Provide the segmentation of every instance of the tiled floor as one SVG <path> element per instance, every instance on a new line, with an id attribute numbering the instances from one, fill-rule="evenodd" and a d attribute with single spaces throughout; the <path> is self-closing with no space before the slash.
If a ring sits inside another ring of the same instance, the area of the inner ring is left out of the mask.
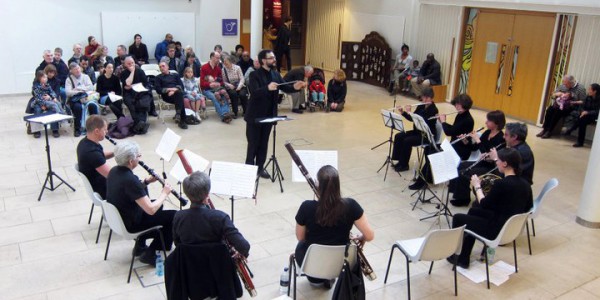
<path id="1" fill-rule="evenodd" d="M 90 203 L 74 170 L 76 140 L 68 128 L 59 139 L 51 138 L 53 169 L 77 189 L 75 193 L 62 186 L 54 192 L 46 191 L 40 203 L 37 197 L 47 171 L 43 140 L 27 136 L 21 117 L 27 96 L 0 98 L 0 150 L 2 154 L 0 189 L 0 299 L 165 299 L 163 286 L 143 288 L 136 279 L 126 285 L 131 242 L 114 237 L 107 262 L 102 259 L 108 231 L 104 226 L 98 245 L 94 243 L 101 212 L 96 208 L 91 224 L 87 225 Z M 283 146 L 285 140 L 306 139 L 311 145 L 298 145 L 295 149 L 338 150 L 343 195 L 354 197 L 363 206 L 376 234 L 375 240 L 366 246 L 365 251 L 379 278 L 366 284 L 369 299 L 403 299 L 407 288 L 404 262 L 401 254 L 396 253 L 387 286 L 382 283 L 390 247 L 395 240 L 423 236 L 428 230 L 439 227 L 435 220 L 418 221 L 435 210 L 434 205 L 421 205 L 412 212 L 410 192 L 404 190 L 412 177 L 412 172 L 390 173 L 384 183 L 383 172 L 377 173 L 387 154 L 387 146 L 371 151 L 371 147 L 388 138 L 389 131 L 382 126 L 379 109 L 392 107 L 393 99 L 381 88 L 350 81 L 347 110 L 342 113 L 306 113 L 278 126 L 277 155 L 285 177 L 283 194 L 276 183 L 261 181 L 257 201 L 246 199 L 235 200 L 235 223 L 252 245 L 249 265 L 254 273 L 259 300 L 277 297 L 279 275 L 295 246 L 294 217 L 300 203 L 312 195 L 307 184 L 291 182 L 291 160 Z M 600 257 L 596 254 L 600 246 L 600 231 L 585 228 L 574 223 L 590 148 L 571 149 L 572 140 L 561 139 L 541 140 L 534 137 L 539 129 L 530 126 L 530 142 L 536 157 L 534 193 L 538 193 L 545 181 L 552 177 L 560 179 L 560 186 L 551 193 L 536 224 L 537 237 L 533 238 L 533 256 L 528 256 L 525 236 L 518 239 L 519 271 L 504 285 L 487 290 L 484 284 L 475 284 L 459 275 L 459 299 L 526 299 L 600 299 Z M 212 114 L 208 120 L 185 131 L 180 130 L 168 117 L 165 125 L 153 117 L 149 135 L 133 137 L 142 147 L 145 162 L 162 172 L 162 164 L 154 151 L 165 128 L 169 127 L 183 137 L 180 145 L 210 160 L 243 162 L 245 153 L 245 123 L 239 119 L 226 126 Z M 413 298 L 440 299 L 453 298 L 452 272 L 448 263 L 438 261 L 429 277 L 426 262 L 411 266 Z M 301 299 L 328 299 L 331 292 L 312 288 L 301 278 L 298 289 Z M 512 248 L 504 247 L 497 250 L 496 258 L 512 263 Z M 230 202 L 215 196 L 213 200 L 218 208 L 229 212 Z M 484 112 L 475 111 L 476 127 L 484 124 Z M 454 111 L 450 105 L 444 104 L 439 106 L 442 112 Z M 414 102 L 400 97 L 397 102 L 404 104 Z M 154 185 L 150 192 L 155 196 L 160 188 Z M 175 163 L 174 159 L 166 163 L 167 171 Z M 136 174 L 147 176 L 139 167 Z M 453 213 L 466 210 L 452 208 Z M 113 147 L 104 141 L 105 148 Z M 285 107 L 281 113 L 290 113 Z"/>

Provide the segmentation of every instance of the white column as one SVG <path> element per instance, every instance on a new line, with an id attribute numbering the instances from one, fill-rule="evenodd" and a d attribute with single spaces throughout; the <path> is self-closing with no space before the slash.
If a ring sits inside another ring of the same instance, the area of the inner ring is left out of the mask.
<path id="1" fill-rule="evenodd" d="M 251 56 L 253 57 L 257 55 L 262 48 L 263 28 L 263 0 L 251 0 L 251 42 L 250 46 L 251 50 Z"/>
<path id="2" fill-rule="evenodd" d="M 585 177 L 577 215 L 576 222 L 586 227 L 595 228 L 600 228 L 600 184 L 598 184 L 600 177 L 600 168 L 598 167 L 600 164 L 600 128 L 596 128 L 594 139 L 595 143 L 593 143 L 588 162 L 588 165 Z"/>

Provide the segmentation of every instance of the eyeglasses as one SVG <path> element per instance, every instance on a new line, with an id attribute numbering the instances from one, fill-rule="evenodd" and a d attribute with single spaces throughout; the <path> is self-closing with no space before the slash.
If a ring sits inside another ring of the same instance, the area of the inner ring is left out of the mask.
<path id="1" fill-rule="evenodd" d="M 275 59 L 274 55 L 273 57 L 265 57 L 265 59 Z"/>

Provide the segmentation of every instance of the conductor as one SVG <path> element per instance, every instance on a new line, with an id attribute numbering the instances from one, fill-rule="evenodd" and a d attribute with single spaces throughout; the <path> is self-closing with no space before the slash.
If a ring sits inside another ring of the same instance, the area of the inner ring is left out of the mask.
<path id="1" fill-rule="evenodd" d="M 258 174 L 263 178 L 270 178 L 270 176 L 264 168 L 268 149 L 269 136 L 273 125 L 269 123 L 261 123 L 257 120 L 277 116 L 278 94 L 279 89 L 287 93 L 290 93 L 301 89 L 306 86 L 305 82 L 299 81 L 293 84 L 280 84 L 285 82 L 276 70 L 276 62 L 274 53 L 270 50 L 262 50 L 258 55 L 258 60 L 261 67 L 250 74 L 249 81 L 250 100 L 244 118 L 246 122 L 246 135 L 248 144 L 245 164 L 258 165 Z"/>

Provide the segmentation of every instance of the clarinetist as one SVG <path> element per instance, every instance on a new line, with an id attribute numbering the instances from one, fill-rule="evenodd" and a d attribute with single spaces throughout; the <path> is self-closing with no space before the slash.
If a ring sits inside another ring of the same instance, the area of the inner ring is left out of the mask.
<path id="1" fill-rule="evenodd" d="M 100 143 L 108 132 L 107 128 L 108 124 L 105 118 L 100 115 L 93 115 L 88 117 L 85 124 L 86 130 L 86 136 L 78 142 L 77 151 L 78 168 L 80 172 L 86 176 L 91 185 L 93 190 L 100 195 L 102 199 L 106 199 L 106 177 L 108 176 L 110 169 L 107 159 L 111 159 L 115 154 L 111 151 L 105 151 Z"/>
<path id="2" fill-rule="evenodd" d="M 458 170 L 459 176 L 451 181 L 449 187 L 451 193 L 453 193 L 453 199 L 449 202 L 455 206 L 467 206 L 471 203 L 470 194 L 470 186 L 469 182 L 472 175 L 481 175 L 486 173 L 495 168 L 495 164 L 489 155 L 490 150 L 504 143 L 504 134 L 502 131 L 506 123 L 504 112 L 497 110 L 487 113 L 486 118 L 486 129 L 480 137 L 477 132 L 472 132 L 468 134 L 464 134 L 458 137 L 464 139 L 457 143 L 462 143 L 468 147 L 472 151 L 480 150 L 481 156 L 477 162 L 468 161 L 464 161 L 459 165 Z"/>
<path id="3" fill-rule="evenodd" d="M 172 227 L 175 210 L 163 210 L 163 204 L 172 189 L 169 183 L 165 184 L 158 198 L 153 202 L 148 195 L 147 186 L 157 180 L 154 176 L 150 176 L 142 181 L 132 171 L 138 166 L 141 156 L 139 147 L 135 142 L 123 141 L 117 145 L 114 152 L 117 165 L 110 170 L 107 179 L 107 201 L 115 206 L 118 210 L 128 231 L 137 232 L 159 225 L 163 225 L 161 231 L 164 238 L 166 250 L 170 251 L 172 244 Z M 155 265 L 157 250 L 162 250 L 161 242 L 157 231 L 146 234 L 138 243 L 134 253 L 140 256 L 140 261 L 146 264 Z M 152 242 L 147 248 L 145 241 L 149 238 L 153 238 Z"/>
<path id="4" fill-rule="evenodd" d="M 374 239 L 374 233 L 361 206 L 353 198 L 341 198 L 340 183 L 338 171 L 330 165 L 326 165 L 319 170 L 316 177 L 318 185 L 318 200 L 307 200 L 302 203 L 295 217 L 296 223 L 296 235 L 298 242 L 295 252 L 295 259 L 298 264 L 302 264 L 306 251 L 311 244 L 334 245 L 346 245 L 349 241 L 349 234 L 354 224 L 361 234 L 355 238 L 362 242 Z M 333 282 L 326 279 L 307 277 L 312 286 L 330 288 Z"/>

